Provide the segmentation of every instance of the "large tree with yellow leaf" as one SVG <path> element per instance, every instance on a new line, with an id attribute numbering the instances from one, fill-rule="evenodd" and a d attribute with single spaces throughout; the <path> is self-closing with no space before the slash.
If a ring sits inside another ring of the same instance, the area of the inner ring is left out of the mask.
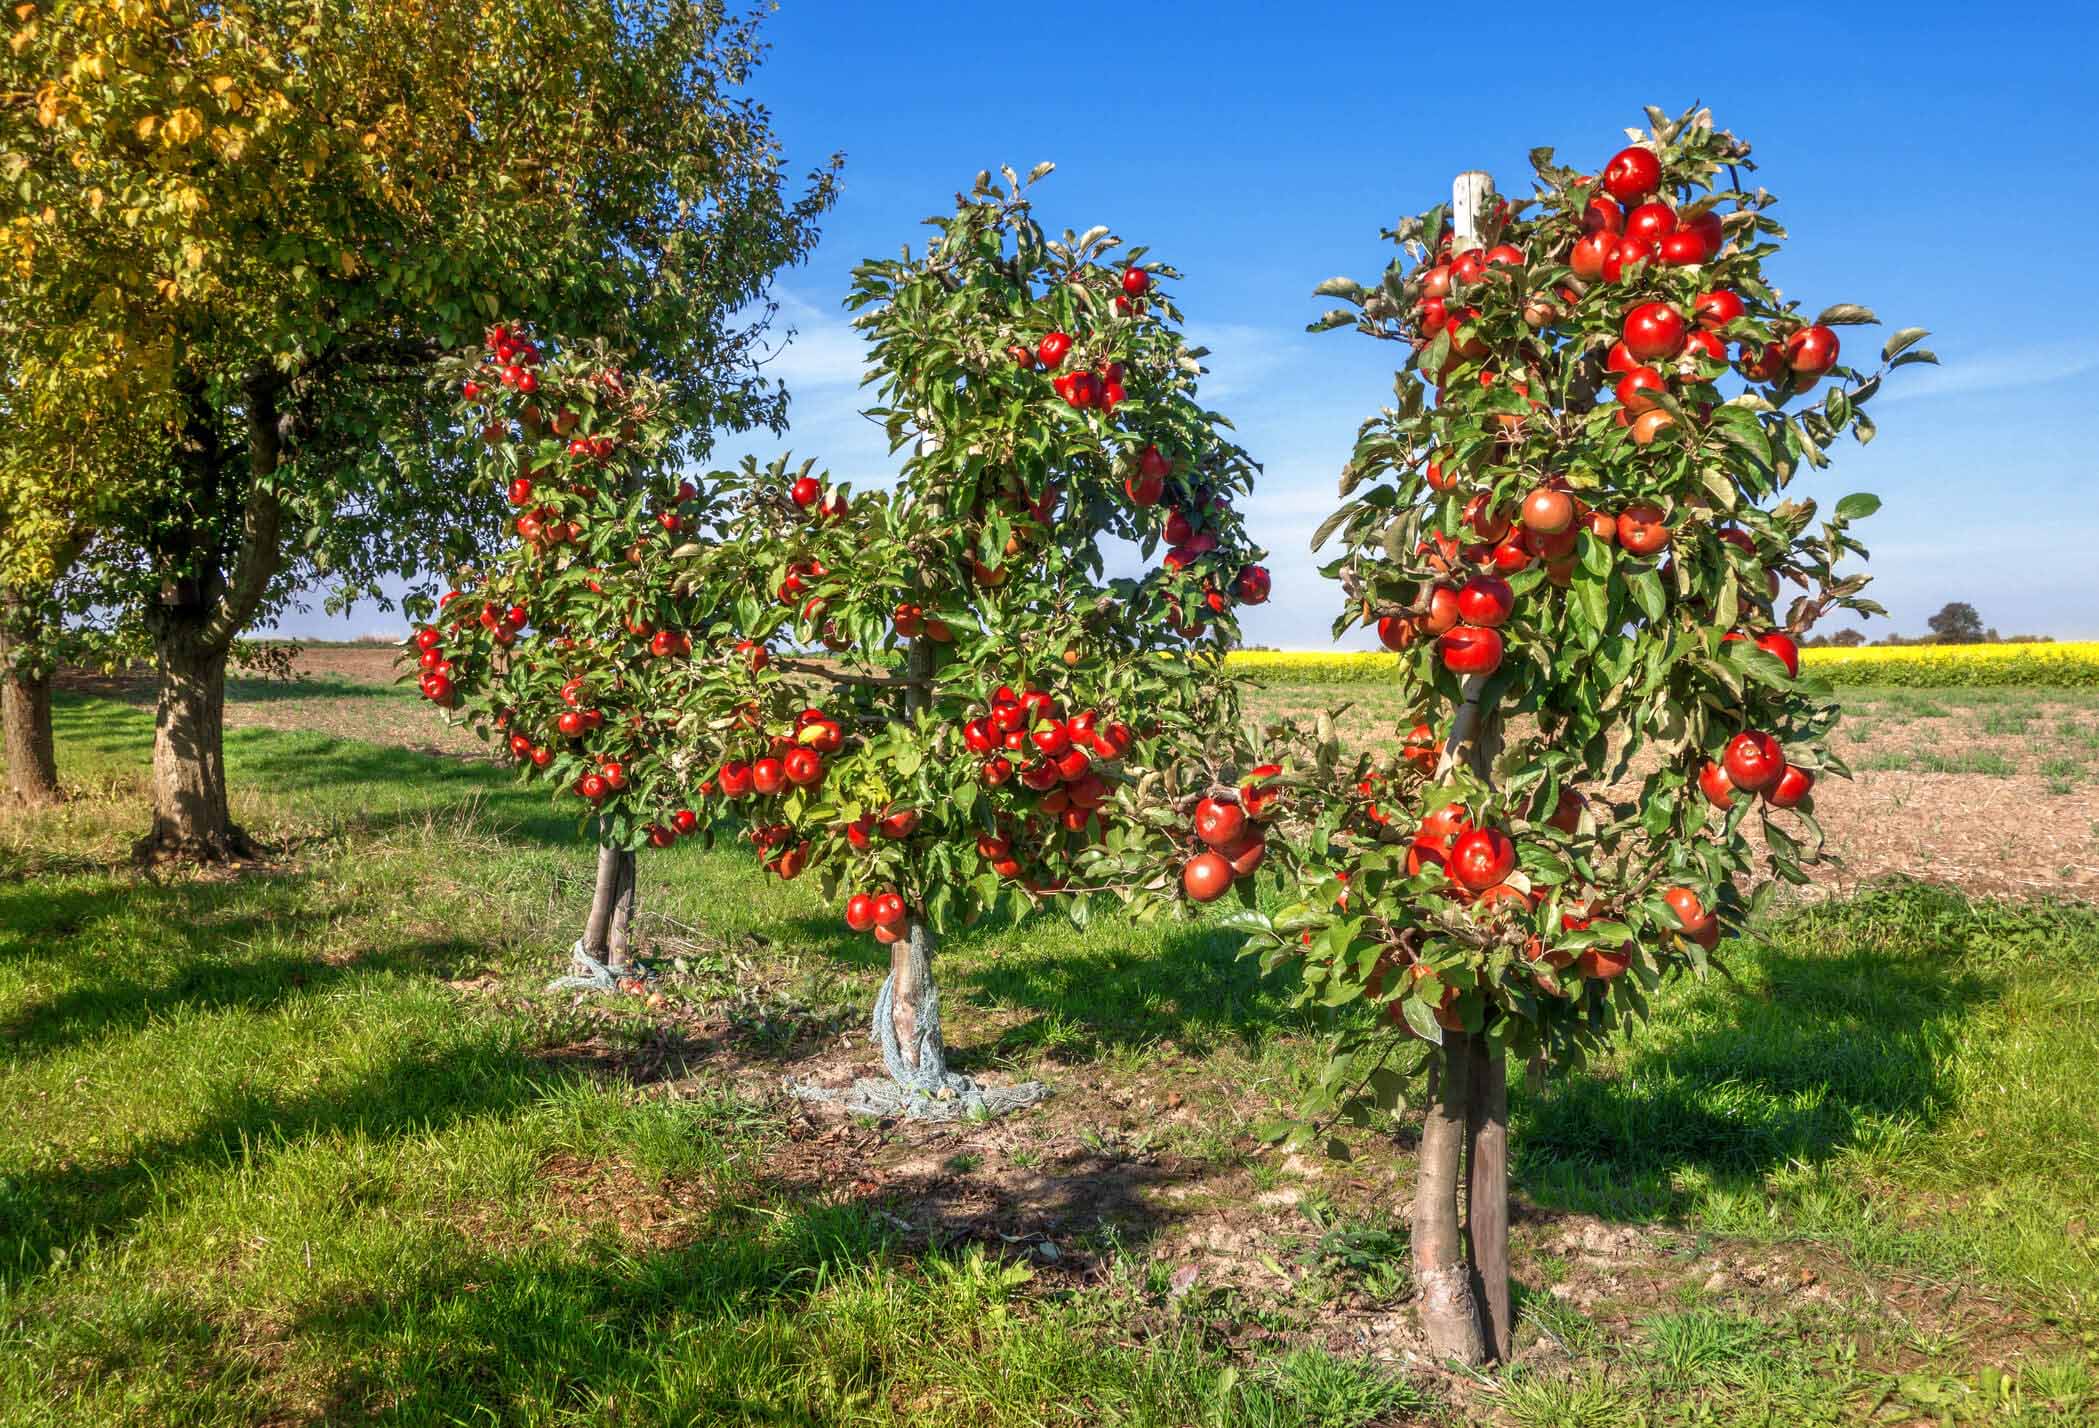
<path id="1" fill-rule="evenodd" d="M 498 311 L 577 337 L 605 335 L 663 374 L 681 431 L 782 423 L 785 394 L 763 380 L 756 361 L 772 274 L 806 254 L 834 193 L 835 161 L 791 192 L 767 115 L 744 88 L 761 55 L 756 21 L 704 0 L 530 0 L 434 5 L 409 0 L 36 0 L 13 5 L 0 168 L 10 209 L 0 358 L 45 382 L 100 332 L 122 357 L 100 367 L 148 394 L 135 411 L 166 410 L 153 438 L 164 457 L 122 473 L 120 499 L 99 502 L 95 569 L 112 598 L 134 602 L 155 647 L 159 679 L 152 844 L 159 851 L 217 857 L 242 843 L 229 818 L 219 736 L 225 662 L 240 631 L 317 580 L 343 595 L 374 591 L 383 576 L 419 578 L 469 559 L 498 526 L 499 494 L 474 485 L 465 445 L 429 375 L 439 356 L 475 341 Z"/>

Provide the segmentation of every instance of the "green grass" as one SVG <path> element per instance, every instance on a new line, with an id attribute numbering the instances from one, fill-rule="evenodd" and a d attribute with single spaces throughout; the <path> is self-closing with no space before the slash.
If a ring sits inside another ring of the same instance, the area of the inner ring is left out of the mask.
<path id="1" fill-rule="evenodd" d="M 120 864 L 136 814 L 149 715 L 112 701 L 60 702 L 63 775 L 90 795 L 61 810 L 0 823 L 0 1423 L 15 1424 L 366 1422 L 924 1424 L 1806 1423 L 1852 1421 L 1880 1398 L 1930 1417 L 1988 1403 L 2004 1423 L 2069 1425 L 2099 1413 L 2089 1354 L 2099 1313 L 2099 1003 L 2090 991 L 2099 915 L 2056 906 L 1972 904 L 1944 891 L 1902 887 L 1780 916 L 1732 951 L 1732 979 L 1675 987 L 1594 1073 L 1515 1095 L 1516 1188 L 1531 1207 L 1669 1227 L 1687 1245 L 1818 1255 L 1872 1283 L 1893 1272 L 2009 1304 L 2011 1342 L 1902 1345 L 1898 1310 L 1838 1302 L 1813 1315 L 1729 1301 L 1580 1313 L 1547 1292 L 1577 1270 L 1539 1250 L 1520 1262 L 1528 1344 L 1551 1353 L 1454 1403 L 1450 1384 L 1333 1351 L 1302 1328 L 1339 1295 L 1392 1304 L 1406 1287 L 1400 1197 L 1373 1216 L 1309 1207 L 1293 1242 L 1272 1244 L 1289 1289 L 1173 1294 L 1144 1230 L 1069 1217 L 1101 1268 L 1084 1282 L 1054 1281 L 994 1246 L 904 1238 L 888 1200 L 786 1170 L 791 1119 L 712 1080 L 669 1097 L 558 1051 L 585 1036 L 639 1051 L 661 1038 L 648 1024 L 538 996 L 587 893 L 575 825 L 489 767 L 311 734 L 244 728 L 228 737 L 242 820 L 292 852 L 284 868 L 221 879 L 138 879 Z M 1260 1191 L 1299 1183 L 1212 1104 L 1192 1127 L 1151 1124 L 1156 1095 L 1224 1080 L 1284 1096 L 1317 1042 L 1285 1009 L 1288 985 L 1235 957 L 1235 938 L 1198 922 L 1136 926 L 1104 916 L 1082 931 L 1053 920 L 982 928 L 942 949 L 958 1060 L 972 1069 L 1134 1089 L 1136 1114 L 1122 1125 L 1061 1125 L 1059 1100 L 1022 1122 L 1012 1164 L 1040 1164 L 1040 1141 L 1060 1126 L 1142 1173 L 1178 1154 Z M 782 1062 L 861 1014 L 880 974 L 872 949 L 837 926 L 808 885 L 753 880 L 741 852 L 687 846 L 645 861 L 645 913 L 706 931 L 723 996 L 742 995 L 743 1056 Z M 938 1159 L 959 1178 L 984 1173 L 981 1145 L 943 1142 Z M 1358 1152 L 1389 1161 L 1390 1143 L 1361 1136 Z"/>
<path id="2" fill-rule="evenodd" d="M 1992 750 L 1965 750 L 1949 754 L 1926 750 L 1877 750 L 1851 761 L 1853 768 L 1861 772 L 1888 771 L 1981 775 L 1991 777 L 2010 777 L 2019 771 L 2018 764 L 2003 754 Z"/>

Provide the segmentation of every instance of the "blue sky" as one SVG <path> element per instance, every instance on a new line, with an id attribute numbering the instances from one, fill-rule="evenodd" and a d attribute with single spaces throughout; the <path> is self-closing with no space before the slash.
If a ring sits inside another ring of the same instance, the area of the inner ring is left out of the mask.
<path id="1" fill-rule="evenodd" d="M 1835 447 L 1836 465 L 1793 488 L 1829 501 L 1851 490 L 1875 490 L 1886 504 L 1861 530 L 1890 621 L 1866 627 L 1914 634 L 1946 599 L 1967 599 L 2000 631 L 2099 638 L 2099 461 L 2072 424 L 2099 414 L 2099 340 L 2090 297 L 2099 247 L 2090 122 L 2099 22 L 2074 5 L 1758 5 L 1737 20 L 1715 7 L 1459 6 L 1437 21 L 1419 7 L 1332 4 L 1010 5 L 785 0 L 767 26 L 774 52 L 752 88 L 771 108 L 795 170 L 845 150 L 844 194 L 812 262 L 781 280 L 782 320 L 796 332 L 772 366 L 794 393 L 792 449 L 863 485 L 893 471 L 878 433 L 858 415 L 858 348 L 837 307 L 861 255 L 894 252 L 980 168 L 1056 161 L 1036 209 L 1050 227 L 1107 225 L 1187 274 L 1175 292 L 1196 336 L 1214 349 L 1205 398 L 1232 418 L 1266 476 L 1247 510 L 1251 531 L 1273 550 L 1275 600 L 1243 621 L 1250 642 L 1323 647 L 1337 600 L 1306 549 L 1358 424 L 1390 394 L 1392 349 L 1350 333 L 1305 334 L 1323 277 L 1371 277 L 1389 256 L 1378 229 L 1433 203 L 1459 169 L 1487 168 L 1511 191 L 1528 192 L 1528 149 L 1551 144 L 1569 164 L 1602 164 L 1651 102 L 1674 114 L 1697 100 L 1754 147 L 1759 173 L 1793 234 L 1774 278 L 1809 308 L 1850 300 L 1875 308 L 1889 328 L 1844 330 L 1847 347 L 1864 355 L 1895 325 L 1927 325 L 1944 368 L 1905 368 L 1875 402 L 1876 442 Z M 287 631 L 336 634 L 399 629 L 397 618 L 365 607 L 342 620 L 292 616 Z M 728 435 L 717 460 L 778 445 Z"/>

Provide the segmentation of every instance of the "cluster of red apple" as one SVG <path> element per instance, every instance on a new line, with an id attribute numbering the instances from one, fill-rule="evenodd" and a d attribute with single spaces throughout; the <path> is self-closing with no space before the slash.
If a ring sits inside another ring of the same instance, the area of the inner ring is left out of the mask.
<path id="1" fill-rule="evenodd" d="M 875 893 L 860 892 L 850 895 L 845 903 L 844 919 L 848 927 L 857 932 L 872 931 L 876 941 L 886 945 L 902 940 L 908 930 L 910 908 L 894 889 Z"/>
<path id="2" fill-rule="evenodd" d="M 1654 394 L 1667 393 L 1674 379 L 1709 380 L 1712 371 L 1726 366 L 1726 345 L 1719 332 L 1746 311 L 1742 298 L 1730 289 L 1716 288 L 1700 295 L 1694 302 L 1691 321 L 1673 304 L 1653 300 L 1635 305 L 1624 314 L 1621 338 L 1612 345 L 1606 357 L 1606 370 L 1617 375 L 1618 422 L 1629 427 L 1634 442 L 1645 447 L 1675 424 L 1675 418 L 1655 402 Z M 1786 377 L 1792 391 L 1804 390 L 1835 366 L 1840 346 L 1836 334 L 1824 325 L 1810 325 L 1792 331 L 1782 343 L 1769 343 L 1753 356 L 1744 345 L 1739 351 L 1738 370 L 1754 381 L 1773 382 Z"/>
<path id="3" fill-rule="evenodd" d="M 1007 348 L 1008 355 L 1021 369 L 1059 372 L 1052 380 L 1053 389 L 1072 407 L 1082 409 L 1093 408 L 1108 414 L 1125 399 L 1123 363 L 1104 359 L 1091 370 L 1060 371 L 1074 344 L 1070 335 L 1060 330 L 1047 333 L 1032 350 L 1017 342 Z M 1123 294 L 1116 299 L 1118 310 L 1126 313 L 1150 289 L 1151 279 L 1145 270 L 1133 266 L 1125 269 L 1119 282 Z"/>
<path id="4" fill-rule="evenodd" d="M 847 513 L 848 503 L 844 492 L 835 488 L 825 497 L 822 483 L 813 476 L 803 475 L 794 480 L 789 487 L 789 500 L 798 508 L 805 512 L 813 512 L 817 518 L 828 520 L 841 519 Z"/>
<path id="5" fill-rule="evenodd" d="M 1103 722 L 1098 710 L 1085 710 L 1065 718 L 1055 698 L 1044 690 L 1001 685 L 994 693 L 985 714 L 966 720 L 961 731 L 966 749 L 982 758 L 977 775 L 984 786 L 998 788 L 1017 776 L 1024 787 L 1040 795 L 1039 811 L 1057 817 L 1067 832 L 1084 833 L 1090 821 L 1098 825 L 1110 789 L 1093 764 L 1121 759 L 1135 741 L 1134 731 L 1119 719 Z"/>
<path id="6" fill-rule="evenodd" d="M 1701 791 L 1713 805 L 1724 810 L 1732 806 L 1738 794 L 1762 797 L 1770 806 L 1794 809 L 1810 795 L 1814 781 L 1812 773 L 1786 762 L 1781 746 L 1770 733 L 1746 731 L 1735 734 L 1724 748 L 1720 761 L 1706 760 L 1698 778 Z"/>
<path id="7" fill-rule="evenodd" d="M 443 650 L 443 636 L 436 628 L 426 626 L 416 631 L 413 642 L 417 650 L 420 670 L 419 689 L 425 698 L 443 708 L 458 708 L 461 702 L 452 677 L 455 671 L 452 663 Z"/>
<path id="8" fill-rule="evenodd" d="M 952 641 L 952 631 L 945 621 L 926 615 L 921 605 L 909 602 L 900 602 L 892 613 L 892 625 L 900 637 L 915 639 L 922 636 L 938 643 L 946 643 Z"/>
<path id="9" fill-rule="evenodd" d="M 908 929 L 909 907 L 894 890 L 872 893 L 860 892 L 847 897 L 843 919 L 851 930 L 858 932 L 873 931 L 877 941 L 888 945 L 900 939 Z M 922 821 L 919 809 L 894 803 L 878 813 L 865 814 L 845 825 L 844 834 L 851 849 L 864 852 L 872 847 L 877 838 L 900 842 L 914 835 Z"/>
<path id="10" fill-rule="evenodd" d="M 820 709 L 806 708 L 798 714 L 791 733 L 771 735 L 765 753 L 753 760 L 731 760 L 722 762 L 712 783 L 724 797 L 733 801 L 755 796 L 772 797 L 796 788 L 814 788 L 822 782 L 826 769 L 824 755 L 841 749 L 845 737 L 840 723 Z"/>
<path id="11" fill-rule="evenodd" d="M 613 793 L 623 790 L 628 782 L 625 766 L 616 759 L 607 759 L 601 762 L 597 770 L 580 776 L 574 786 L 574 793 L 594 805 L 600 804 Z"/>
<path id="12" fill-rule="evenodd" d="M 1017 342 L 1007 349 L 1010 357 L 1021 369 L 1059 372 L 1052 380 L 1052 387 L 1070 406 L 1081 409 L 1096 408 L 1108 414 L 1126 398 L 1123 382 L 1124 368 L 1120 361 L 1102 360 L 1092 370 L 1060 371 L 1073 346 L 1071 335 L 1061 331 L 1050 331 L 1031 350 Z"/>
<path id="13" fill-rule="evenodd" d="M 759 855 L 766 870 L 785 880 L 791 880 L 806 868 L 810 855 L 810 845 L 806 839 L 797 839 L 793 825 L 782 822 L 752 825 L 746 836 Z"/>
<path id="14" fill-rule="evenodd" d="M 1575 546 L 1582 531 L 1640 557 L 1655 554 L 1669 545 L 1671 534 L 1664 511 L 1650 502 L 1632 502 L 1616 515 L 1591 508 L 1568 491 L 1562 478 L 1552 477 L 1527 495 L 1515 519 L 1489 504 L 1486 492 L 1474 494 L 1460 516 L 1474 540 L 1468 543 L 1435 531 L 1416 548 L 1433 571 L 1452 579 L 1431 584 L 1414 610 L 1380 616 L 1376 628 L 1381 642 L 1390 650 L 1403 651 L 1421 637 L 1434 638 L 1446 667 L 1460 674 L 1490 673 L 1499 666 L 1505 649 L 1499 628 L 1513 613 L 1513 593 L 1505 578 L 1542 559 L 1549 582 L 1563 589 L 1572 579 Z M 1428 463 L 1427 480 L 1433 490 L 1449 491 L 1457 479 L 1439 460 Z M 1720 535 L 1755 551 L 1740 531 L 1721 531 Z M 1453 584 L 1468 565 L 1487 569 Z"/>
<path id="15" fill-rule="evenodd" d="M 1161 568 L 1177 574 L 1216 551 L 1219 543 L 1215 532 L 1200 524 L 1200 516 L 1178 507 L 1169 511 L 1161 533 L 1168 547 L 1161 559 Z M 1209 614 L 1221 615 L 1236 602 L 1255 606 L 1268 601 L 1273 581 L 1265 566 L 1245 564 L 1233 575 L 1229 589 L 1220 588 L 1212 576 L 1205 574 L 1202 584 L 1203 605 Z M 1160 454 L 1155 446 L 1148 446 L 1140 456 L 1138 476 L 1124 479 L 1126 493 L 1135 505 L 1155 505 L 1164 493 L 1164 477 L 1172 470 L 1171 461 Z M 1167 596 L 1172 626 L 1184 639 L 1198 639 L 1207 628 L 1200 611 L 1183 615 L 1176 596 Z M 1224 495 L 1213 495 L 1209 508 L 1222 512 L 1230 506 Z"/>
<path id="16" fill-rule="evenodd" d="M 541 352 L 530 340 L 514 335 L 505 324 L 489 328 L 484 338 L 488 351 L 483 362 L 497 368 L 499 385 L 528 396 L 537 391 L 537 376 L 531 369 L 541 362 Z M 469 379 L 462 384 L 462 395 L 469 401 L 478 400 L 484 389 L 482 383 Z"/>
<path id="17" fill-rule="evenodd" d="M 1264 822 L 1276 813 L 1281 793 L 1273 782 L 1281 772 L 1279 765 L 1265 764 L 1253 768 L 1235 793 L 1205 795 L 1196 803 L 1190 826 L 1195 840 L 1204 846 L 1182 865 L 1182 886 L 1190 900 L 1206 904 L 1223 896 L 1237 878 L 1254 874 L 1266 857 Z"/>

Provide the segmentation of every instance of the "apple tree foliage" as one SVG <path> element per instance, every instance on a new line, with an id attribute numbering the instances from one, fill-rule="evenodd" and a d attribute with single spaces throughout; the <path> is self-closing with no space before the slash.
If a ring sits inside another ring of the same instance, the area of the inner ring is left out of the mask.
<path id="1" fill-rule="evenodd" d="M 1840 434 L 1873 438 L 1868 406 L 1890 368 L 1934 359 L 1903 329 L 1862 366 L 1837 340 L 1876 317 L 1852 303 L 1807 310 L 1776 288 L 1771 268 L 1786 239 L 1766 190 L 1741 187 L 1750 149 L 1698 110 L 1672 121 L 1652 110 L 1653 129 L 1601 170 L 1576 170 L 1537 150 L 1532 196 L 1482 204 L 1473 244 L 1452 252 L 1451 208 L 1439 205 L 1385 234 L 1400 252 L 1373 281 L 1329 280 L 1318 291 L 1341 301 L 1312 330 L 1349 328 L 1400 348 L 1393 403 L 1363 424 L 1341 479 L 1342 502 L 1315 537 L 1341 544 L 1325 572 L 1344 592 L 1336 632 L 1367 624 L 1400 653 L 1396 682 L 1406 711 L 1390 753 L 1352 760 L 1328 742 L 1317 764 L 1329 792 L 1292 846 L 1303 865 L 1302 897 L 1256 938 L 1272 962 L 1302 956 L 1305 1000 L 1338 1008 L 1369 997 L 1385 1015 L 1342 1036 L 1310 1108 L 1315 1117 L 1399 1094 L 1404 1060 L 1435 1066 L 1446 1090 L 1465 1076 L 1461 1052 L 1500 1071 L 1506 1057 L 1576 1066 L 1674 972 L 1704 973 L 1723 932 L 1741 927 L 1774 888 L 1758 868 L 1797 883 L 1824 851 L 1810 791 L 1816 779 L 1847 773 L 1827 739 L 1839 713 L 1828 685 L 1798 671 L 1796 641 L 1827 610 L 1874 611 L 1843 561 L 1865 555 L 1850 529 L 1878 500 L 1808 494 Z"/>
<path id="2" fill-rule="evenodd" d="M 1268 580 L 1233 501 L 1250 490 L 1257 468 L 1195 395 L 1203 354 L 1186 343 L 1169 286 L 1179 274 L 1101 228 L 1052 235 L 1033 218 L 1030 188 L 1031 177 L 981 175 L 921 252 L 860 266 L 849 303 L 868 342 L 870 384 L 902 468 L 892 486 L 855 492 L 785 462 L 710 473 L 676 493 L 635 413 L 630 494 L 593 472 L 589 411 L 557 431 L 603 354 L 540 361 L 532 394 L 476 379 L 474 398 L 498 404 L 483 471 L 498 486 L 523 478 L 519 542 L 447 611 L 437 642 L 452 682 L 424 692 L 463 705 L 588 814 L 615 848 L 666 841 L 680 829 L 734 828 L 782 878 L 812 871 L 850 925 L 891 946 L 895 962 L 876 1017 L 892 1076 L 922 1104 L 981 1104 L 978 1087 L 945 1071 L 929 960 L 936 937 L 997 911 L 1016 916 L 1053 903 L 1082 923 L 1099 899 L 1119 899 L 1148 914 L 1177 900 L 1192 807 L 1214 788 L 1236 789 L 1252 757 L 1222 653 L 1236 640 L 1236 605 L 1268 598 Z M 547 729 L 577 702 L 562 691 L 581 690 L 603 722 L 563 740 Z M 589 784 L 611 756 L 621 760 L 624 787 Z"/>

